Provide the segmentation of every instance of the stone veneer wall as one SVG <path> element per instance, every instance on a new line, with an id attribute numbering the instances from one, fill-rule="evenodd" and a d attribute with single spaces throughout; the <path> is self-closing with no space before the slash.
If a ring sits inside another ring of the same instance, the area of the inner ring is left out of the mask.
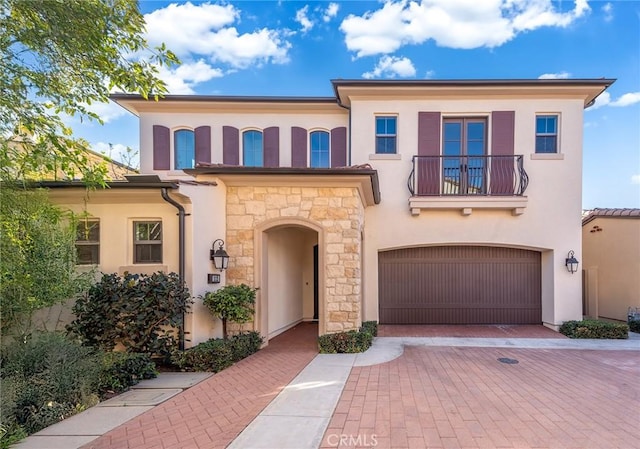
<path id="1" fill-rule="evenodd" d="M 324 297 L 324 317 L 325 329 L 320 329 L 321 334 L 359 328 L 361 321 L 361 234 L 364 223 L 364 208 L 357 188 L 287 187 L 228 186 L 227 190 L 226 219 L 226 243 L 231 262 L 225 278 L 229 284 L 247 283 L 252 286 L 256 285 L 256 274 L 254 268 L 254 229 L 266 220 L 284 217 L 297 217 L 311 220 L 323 229 L 325 250 L 324 269 L 325 292 Z"/>

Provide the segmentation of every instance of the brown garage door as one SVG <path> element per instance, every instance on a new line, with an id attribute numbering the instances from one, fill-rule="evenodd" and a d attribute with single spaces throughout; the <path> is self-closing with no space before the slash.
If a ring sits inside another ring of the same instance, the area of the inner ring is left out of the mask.
<path id="1" fill-rule="evenodd" d="M 379 252 L 379 320 L 381 324 L 541 324 L 541 258 L 539 252 L 510 248 L 467 246 L 411 248 Z"/>

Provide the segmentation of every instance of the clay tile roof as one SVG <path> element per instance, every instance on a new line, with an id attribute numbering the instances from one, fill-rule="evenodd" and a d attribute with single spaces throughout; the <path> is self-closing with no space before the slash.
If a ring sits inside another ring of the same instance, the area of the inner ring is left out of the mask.
<path id="1" fill-rule="evenodd" d="M 640 218 L 640 208 L 595 208 L 587 213 L 582 220 L 582 225 L 584 225 L 598 217 L 629 218 Z"/>

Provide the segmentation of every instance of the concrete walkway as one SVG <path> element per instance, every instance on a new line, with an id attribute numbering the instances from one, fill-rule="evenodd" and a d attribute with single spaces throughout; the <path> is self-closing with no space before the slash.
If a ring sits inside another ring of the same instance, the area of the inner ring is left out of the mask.
<path id="1" fill-rule="evenodd" d="M 28 437 L 13 447 L 17 449 L 77 449 L 138 416 L 152 409 L 156 406 L 174 396 L 212 376 L 212 373 L 161 373 L 157 378 L 142 381 L 130 390 L 122 394 L 101 403 L 85 411 L 46 428 Z"/>
<path id="2" fill-rule="evenodd" d="M 157 379 L 141 382 L 137 388 L 35 434 L 17 445 L 17 449 L 179 448 L 288 449 L 311 449 L 333 447 L 354 447 L 341 439 L 348 434 L 358 446 L 370 446 L 374 442 L 362 440 L 375 435 L 377 447 L 439 447 L 448 442 L 457 447 L 473 443 L 491 446 L 505 441 L 492 440 L 476 427 L 477 440 L 463 439 L 447 440 L 449 429 L 442 434 L 421 433 L 410 446 L 406 431 L 399 437 L 390 435 L 391 416 L 375 419 L 376 410 L 398 406 L 385 402 L 392 393 L 379 391 L 383 386 L 371 373 L 403 366 L 416 357 L 443 357 L 481 353 L 495 361 L 500 354 L 525 359 L 532 357 L 552 371 L 554 365 L 548 360 L 557 358 L 561 368 L 563 357 L 572 357 L 577 351 L 588 355 L 575 359 L 574 370 L 592 370 L 595 377 L 605 367 L 618 366 L 631 373 L 640 372 L 640 334 L 630 334 L 630 340 L 573 340 L 565 338 L 544 338 L 377 337 L 371 349 L 362 354 L 316 355 L 313 325 L 301 326 L 274 339 L 266 349 L 213 376 L 207 373 L 163 373 Z M 491 382 L 483 371 L 447 362 L 443 367 L 456 370 L 452 372 L 444 369 L 440 376 L 465 376 L 457 369 L 474 369 L 474 377 L 467 382 Z M 407 381 L 419 390 L 411 392 L 411 398 L 400 398 L 400 403 L 425 394 L 410 376 Z M 434 398 L 422 397 L 428 401 L 420 406 L 439 408 Z M 571 382 L 570 370 L 562 369 L 569 376 L 561 382 Z M 609 381 L 614 378 L 612 372 L 603 372 Z M 578 382 L 572 388 L 591 388 Z M 527 447 L 534 444 L 515 439 Z M 377 397 L 376 401 L 363 402 L 369 397 Z M 409 417 L 415 412 L 402 409 Z M 465 349 L 472 352 L 446 352 Z M 367 383 L 359 380 L 366 373 Z M 631 388 L 632 392 L 638 388 L 637 382 Z M 363 396 L 357 402 L 357 391 Z M 454 394 L 446 387 L 447 394 Z"/>

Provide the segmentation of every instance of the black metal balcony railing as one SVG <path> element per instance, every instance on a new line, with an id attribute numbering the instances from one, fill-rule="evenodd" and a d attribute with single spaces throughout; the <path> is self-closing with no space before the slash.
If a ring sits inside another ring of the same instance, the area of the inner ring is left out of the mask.
<path id="1" fill-rule="evenodd" d="M 412 168 L 408 181 L 408 188 L 413 196 L 523 196 L 528 184 L 528 176 L 523 167 L 523 155 L 499 156 L 416 156 L 412 159 Z"/>

